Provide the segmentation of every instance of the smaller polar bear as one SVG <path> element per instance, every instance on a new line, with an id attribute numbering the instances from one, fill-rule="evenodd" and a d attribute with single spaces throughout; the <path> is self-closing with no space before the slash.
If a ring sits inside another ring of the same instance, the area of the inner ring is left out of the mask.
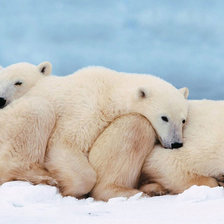
<path id="1" fill-rule="evenodd" d="M 36 66 L 32 64 L 26 63 L 19 63 L 11 65 L 5 68 L 0 67 L 0 108 L 3 108 L 14 100 L 17 99 L 25 94 L 41 79 L 51 74 L 52 68 L 51 64 L 48 62 L 42 62 L 42 63 Z"/>
<path id="2" fill-rule="evenodd" d="M 159 145 L 154 148 L 151 154 L 147 158 L 142 171 L 142 181 L 143 183 L 140 189 L 146 193 L 152 191 L 152 187 L 154 182 L 169 190 L 168 191 L 174 194 L 182 192 L 193 185 L 206 185 L 212 187 L 218 186 L 218 181 L 214 178 L 224 174 L 224 115 L 223 117 L 224 109 L 224 101 L 219 101 L 201 100 L 199 101 L 189 101 L 189 110 L 188 119 L 184 131 L 184 146 L 179 150 L 168 150 Z"/>

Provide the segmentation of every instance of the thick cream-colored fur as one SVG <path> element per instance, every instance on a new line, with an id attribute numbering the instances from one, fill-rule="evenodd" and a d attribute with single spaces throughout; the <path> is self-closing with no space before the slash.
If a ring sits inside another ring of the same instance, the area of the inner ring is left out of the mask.
<path id="1" fill-rule="evenodd" d="M 51 71 L 51 64 L 48 62 L 43 62 L 37 66 L 27 63 L 22 63 L 14 64 L 5 68 L 1 68 L 0 75 L 0 97 L 2 101 L 0 107 L 5 109 L 0 110 L 0 123 L 1 127 L 0 134 L 0 183 L 11 180 L 26 180 L 35 183 L 44 183 L 53 184 L 57 183 L 48 174 L 43 165 L 47 142 L 55 121 L 55 116 L 53 108 L 48 103 L 45 99 L 34 97 L 24 100 L 19 98 L 26 94 L 37 82 L 46 76 L 50 75 Z M 12 102 L 12 104 L 5 108 L 3 108 Z M 12 101 L 18 99 L 15 103 Z M 34 135 L 36 139 L 32 139 Z"/>
<path id="2" fill-rule="evenodd" d="M 92 146 L 89 156 L 89 161 L 92 166 L 97 172 L 97 181 L 95 186 L 91 192 L 91 196 L 98 200 L 108 200 L 109 198 L 121 196 L 129 197 L 140 192 L 137 188 L 138 186 L 138 182 L 144 160 L 153 148 L 155 141 L 155 133 L 151 125 L 142 115 L 131 114 L 124 116 L 118 118 L 109 125 Z"/>
<path id="3" fill-rule="evenodd" d="M 52 67 L 50 63 L 48 62 L 43 62 L 37 66 L 27 63 L 20 63 L 14 64 L 4 68 L 0 69 L 0 98 L 5 99 L 5 104 L 0 104 L 1 108 L 7 105 L 13 101 L 14 100 L 19 98 L 27 93 L 38 81 L 47 76 L 51 74 Z"/>
<path id="4" fill-rule="evenodd" d="M 181 149 L 175 150 L 171 150 L 165 149 L 159 145 L 154 148 L 153 151 L 147 159 L 143 168 L 143 179 L 148 180 L 149 183 L 157 182 L 167 189 L 172 193 L 178 193 L 182 192 L 189 187 L 193 185 L 206 185 L 212 187 L 218 186 L 217 182 L 214 178 L 212 178 L 224 173 L 224 139 L 223 137 L 224 133 L 223 129 L 224 125 L 224 101 L 216 101 L 203 100 L 199 101 L 189 101 L 189 113 L 187 122 L 184 131 L 184 145 Z"/>
<path id="5" fill-rule="evenodd" d="M 96 182 L 96 173 L 89 163 L 87 158 L 89 150 L 97 138 L 112 121 L 120 116 L 131 113 L 139 113 L 151 122 L 161 142 L 168 147 L 171 147 L 171 143 L 175 141 L 182 141 L 182 120 L 186 119 L 188 106 L 187 102 L 181 92 L 168 83 L 158 78 L 148 75 L 140 75 L 120 73 L 105 68 L 95 67 L 90 67 L 78 71 L 72 75 L 65 77 L 47 77 L 39 81 L 28 93 L 25 98 L 29 100 L 30 97 L 37 96 L 49 102 L 55 110 L 56 122 L 49 140 L 47 150 L 46 167 L 57 181 L 63 195 L 71 195 L 79 197 L 87 193 L 92 189 Z M 169 119 L 169 123 L 162 121 L 161 116 L 167 116 Z M 32 128 L 32 125 L 24 123 L 24 128 Z M 35 139 L 35 135 L 31 133 L 30 138 Z"/>
<path id="6" fill-rule="evenodd" d="M 14 180 L 26 180 L 36 184 L 43 183 L 55 185 L 56 183 L 44 167 L 44 159 L 48 140 L 55 123 L 55 117 L 54 108 L 44 99 L 36 97 L 31 97 L 28 99 L 21 98 L 13 102 L 7 107 L 0 111 L 0 126 L 2 127 L 0 130 L 0 182 L 1 184 L 7 181 Z"/>

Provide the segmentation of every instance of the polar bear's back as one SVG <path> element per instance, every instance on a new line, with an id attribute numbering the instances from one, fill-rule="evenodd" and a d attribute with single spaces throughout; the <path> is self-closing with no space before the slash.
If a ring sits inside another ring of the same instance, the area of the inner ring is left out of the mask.
<path id="1" fill-rule="evenodd" d="M 199 146 L 207 148 L 210 146 L 213 148 L 218 143 L 224 145 L 224 101 L 200 100 L 190 100 L 189 103 L 189 111 L 188 118 L 184 132 L 184 136 L 186 144 L 185 144 L 187 148 L 189 143 L 191 145 Z"/>

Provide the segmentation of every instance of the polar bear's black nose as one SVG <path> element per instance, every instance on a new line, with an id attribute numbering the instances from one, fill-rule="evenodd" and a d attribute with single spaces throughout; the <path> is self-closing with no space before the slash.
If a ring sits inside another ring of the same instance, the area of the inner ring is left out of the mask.
<path id="1" fill-rule="evenodd" d="M 6 99 L 1 97 L 0 98 L 0 108 L 4 108 L 4 107 L 6 104 Z"/>
<path id="2" fill-rule="evenodd" d="M 183 143 L 176 142 L 171 144 L 171 148 L 174 149 L 179 148 L 183 146 Z"/>

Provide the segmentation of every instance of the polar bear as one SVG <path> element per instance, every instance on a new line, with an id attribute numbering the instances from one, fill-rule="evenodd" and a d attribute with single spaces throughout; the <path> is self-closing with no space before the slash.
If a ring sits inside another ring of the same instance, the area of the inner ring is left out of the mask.
<path id="1" fill-rule="evenodd" d="M 224 140 L 223 135 L 224 119 L 223 115 L 224 111 L 224 101 L 198 100 L 200 101 L 189 101 L 189 112 L 188 117 L 184 131 L 184 146 L 179 150 L 168 150 L 159 145 L 154 148 L 151 154 L 147 158 L 144 164 L 142 172 L 142 186 L 139 188 L 146 193 L 151 192 L 151 183 L 157 183 L 174 194 L 183 192 L 186 189 L 193 185 L 206 185 L 212 187 L 218 186 L 219 184 L 215 178 L 224 173 Z"/>
<path id="2" fill-rule="evenodd" d="M 48 62 L 43 62 L 37 66 L 27 63 L 20 63 L 14 64 L 5 68 L 0 68 L 0 108 L 4 108 L 0 113 L 0 122 L 1 128 L 0 132 L 1 138 L 1 144 L 0 183 L 12 180 L 27 180 L 33 183 L 45 183 L 55 185 L 56 181 L 51 178 L 49 173 L 46 170 L 43 165 L 47 142 L 50 132 L 54 125 L 55 119 L 54 111 L 46 100 L 40 99 L 36 97 L 33 97 L 25 101 L 18 99 L 26 94 L 39 80 L 47 76 L 51 73 L 52 65 Z M 34 143 L 29 136 L 32 133 L 36 138 Z M 30 129 L 30 128 L 35 123 L 35 128 Z"/>
<path id="3" fill-rule="evenodd" d="M 120 73 L 112 70 L 101 67 L 89 67 L 80 70 L 71 75 L 64 77 L 47 77 L 41 80 L 24 96 L 22 100 L 26 101 L 35 96 L 48 101 L 54 109 L 56 120 L 54 127 L 49 138 L 45 164 L 46 168 L 57 181 L 63 195 L 70 195 L 80 197 L 90 191 L 96 183 L 96 173 L 89 163 L 87 158 L 90 149 L 97 138 L 113 120 L 123 115 L 133 113 L 137 113 L 144 117 L 151 122 L 160 141 L 166 148 L 177 148 L 182 146 L 182 131 L 183 121 L 187 118 L 188 104 L 184 96 L 187 89 L 179 91 L 170 84 L 156 77 L 149 75 L 144 75 Z M 30 137 L 35 142 L 35 136 L 31 134 Z M 35 125 L 28 128 L 35 128 Z"/>
<path id="4" fill-rule="evenodd" d="M 89 155 L 89 161 L 92 166 L 97 172 L 97 180 L 95 186 L 89 194 L 97 200 L 102 200 L 106 201 L 111 198 L 120 196 L 129 197 L 141 192 L 138 188 L 140 174 L 144 162 L 146 158 L 150 153 L 155 145 L 156 134 L 151 123 L 144 117 L 138 114 L 131 114 L 127 115 L 121 116 L 113 121 L 97 139 L 91 148 Z M 155 190 L 160 190 L 160 195 L 168 192 L 162 188 L 158 189 L 158 187 L 155 183 L 153 190 L 151 184 L 151 197 Z M 183 88 L 179 90 L 184 94 L 185 99 L 188 97 L 188 89 Z M 185 123 L 184 119 L 181 123 Z M 142 196 L 146 196 L 144 193 Z"/>
<path id="5" fill-rule="evenodd" d="M 52 67 L 50 63 L 48 62 L 42 62 L 37 66 L 27 63 L 19 63 L 11 65 L 5 68 L 0 68 L 0 108 L 3 108 L 14 100 L 17 99 L 25 94 L 41 79 L 51 74 Z"/>

